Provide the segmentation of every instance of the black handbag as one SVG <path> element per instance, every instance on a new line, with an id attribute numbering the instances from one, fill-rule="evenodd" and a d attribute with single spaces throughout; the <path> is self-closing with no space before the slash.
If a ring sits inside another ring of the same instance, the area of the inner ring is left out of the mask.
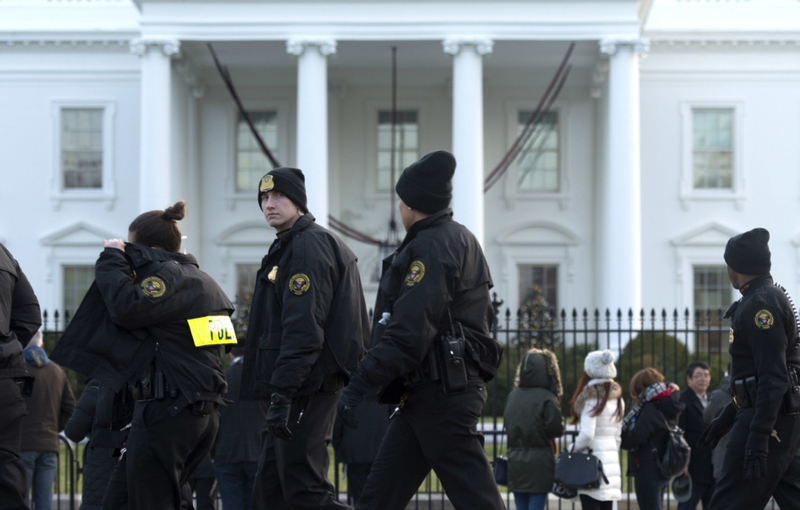
<path id="1" fill-rule="evenodd" d="M 568 449 L 566 449 L 561 452 L 556 462 L 556 466 L 554 476 L 554 482 L 563 486 L 568 489 L 594 489 L 599 488 L 601 484 L 601 480 L 608 484 L 608 480 L 603 471 L 602 463 L 597 457 L 592 454 L 590 449 L 585 453 L 577 453 Z"/>
<path id="2" fill-rule="evenodd" d="M 507 458 L 502 456 L 498 456 L 495 460 L 493 467 L 493 474 L 497 485 L 502 486 L 507 486 L 508 482 L 508 462 Z"/>

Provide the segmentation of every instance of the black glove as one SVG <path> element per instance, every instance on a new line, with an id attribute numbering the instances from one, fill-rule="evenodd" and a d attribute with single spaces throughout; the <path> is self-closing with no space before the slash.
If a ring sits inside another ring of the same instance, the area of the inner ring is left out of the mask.
<path id="1" fill-rule="evenodd" d="M 766 466 L 767 460 L 769 435 L 751 431 L 746 445 L 743 469 L 745 480 L 753 480 L 763 478 L 766 474 Z"/>
<path id="2" fill-rule="evenodd" d="M 339 399 L 337 406 L 337 410 L 343 423 L 352 428 L 358 428 L 358 421 L 355 416 L 355 409 L 363 402 L 364 396 L 370 388 L 369 384 L 363 377 L 358 374 L 354 374 L 351 378 L 349 383 L 344 389 Z"/>
<path id="3" fill-rule="evenodd" d="M 270 404 L 266 416 L 266 424 L 268 433 L 279 439 L 287 441 L 291 440 L 292 434 L 288 427 L 288 423 L 292 400 L 283 394 L 275 392 L 271 396 Z"/>
<path id="4" fill-rule="evenodd" d="M 702 433 L 698 441 L 701 443 L 710 443 L 711 449 L 715 449 L 721 438 L 725 436 L 731 429 L 734 423 L 736 414 L 736 406 L 731 402 L 725 407 L 721 413 Z"/>

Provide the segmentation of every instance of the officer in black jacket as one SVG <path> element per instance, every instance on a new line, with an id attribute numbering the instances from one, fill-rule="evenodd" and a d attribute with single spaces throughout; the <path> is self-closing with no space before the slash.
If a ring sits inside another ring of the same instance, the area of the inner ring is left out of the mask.
<path id="1" fill-rule="evenodd" d="M 178 508 L 181 504 L 181 490 L 192 472 L 211 448 L 218 428 L 218 407 L 227 388 L 221 364 L 223 346 L 236 342 L 230 316 L 234 307 L 216 282 L 200 270 L 193 256 L 179 253 L 181 236 L 177 221 L 183 218 L 185 204 L 181 201 L 163 211 L 150 211 L 139 216 L 130 224 L 127 243 L 117 240 L 104 241 L 105 248 L 96 264 L 96 278 L 51 357 L 85 375 L 99 380 L 118 393 L 127 383 L 136 402 L 123 460 L 118 463 L 112 481 L 125 474 L 129 509 Z"/>
<path id="2" fill-rule="evenodd" d="M 396 186 L 400 200 L 400 213 L 407 235 L 396 252 L 385 260 L 374 316 L 372 338 L 374 343 L 340 399 L 339 408 L 346 423 L 355 426 L 352 416 L 366 393 L 378 387 L 383 402 L 399 403 L 399 410 L 394 414 L 357 508 L 383 510 L 404 509 L 431 469 L 435 471 L 454 506 L 460 509 L 500 509 L 504 506 L 483 447 L 483 436 L 476 430 L 487 396 L 484 382 L 493 378 L 503 350 L 489 335 L 494 316 L 489 293 L 492 283 L 488 267 L 477 239 L 462 225 L 452 220 L 452 211 L 448 208 L 452 195 L 451 179 L 456 165 L 453 155 L 443 150 L 427 155 L 404 170 Z M 444 332 L 461 337 L 460 323 L 466 340 L 464 358 L 458 365 L 466 364 L 466 390 L 445 394 L 444 381 L 451 380 L 435 341 Z M 457 331 L 452 332 L 451 317 Z"/>
<path id="3" fill-rule="evenodd" d="M 24 498 L 27 485 L 25 470 L 19 454 L 22 429 L 22 419 L 27 413 L 23 395 L 30 395 L 34 378 L 27 370 L 23 355 L 23 349 L 41 325 L 40 310 L 38 301 L 29 282 L 16 261 L 4 246 L 0 243 L 0 509 L 5 510 L 27 509 Z"/>
<path id="4" fill-rule="evenodd" d="M 266 174 L 259 184 L 258 200 L 267 222 L 278 231 L 257 275 L 250 311 L 240 397 L 244 400 L 270 399 L 253 499 L 255 509 L 327 509 L 350 508 L 335 500 L 332 485 L 326 477 L 329 461 L 327 446 L 331 439 L 338 397 L 351 372 L 355 370 L 367 339 L 369 324 L 355 255 L 337 236 L 317 224 L 307 208 L 303 173 L 297 169 L 280 167 Z"/>
<path id="5" fill-rule="evenodd" d="M 800 439 L 800 423 L 796 414 L 800 409 L 800 390 L 797 379 L 797 371 L 800 366 L 800 351 L 797 346 L 798 335 L 797 318 L 788 297 L 780 287 L 775 286 L 769 273 L 771 264 L 768 245 L 769 233 L 764 229 L 758 228 L 731 238 L 726 246 L 725 257 L 731 282 L 742 294 L 741 300 L 733 304 L 725 315 L 732 316 L 729 352 L 731 356 L 731 388 L 734 399 L 704 432 L 700 439 L 712 442 L 712 449 L 721 437 L 730 432 L 722 473 L 710 505 L 711 510 L 750 510 L 764 508 L 773 493 L 780 502 L 783 489 L 790 489 L 791 482 L 783 478 L 797 450 Z M 800 501 L 784 501 L 781 505 L 782 510 L 800 508 Z"/>

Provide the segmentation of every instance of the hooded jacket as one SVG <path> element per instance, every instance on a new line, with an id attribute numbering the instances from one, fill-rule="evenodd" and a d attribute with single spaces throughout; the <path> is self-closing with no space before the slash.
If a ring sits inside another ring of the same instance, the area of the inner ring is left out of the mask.
<path id="1" fill-rule="evenodd" d="M 508 397 L 504 414 L 504 420 L 508 441 L 508 489 L 513 492 L 528 493 L 547 493 L 552 489 L 555 460 L 551 440 L 564 434 L 564 423 L 560 412 L 559 399 L 562 394 L 561 377 L 556 357 L 550 350 L 531 349 L 524 357 L 518 369 L 517 386 Z"/>
<path id="2" fill-rule="evenodd" d="M 622 448 L 629 451 L 628 475 L 646 476 L 652 478 L 661 479 L 656 460 L 663 455 L 669 436 L 669 427 L 675 426 L 684 407 L 680 400 L 680 392 L 673 391 L 661 399 L 654 399 L 644 404 L 632 428 L 622 431 Z"/>
<path id="3" fill-rule="evenodd" d="M 4 246 L 0 243 L 0 379 L 22 379 L 31 377 L 22 354 L 23 348 L 33 336 L 41 325 L 40 309 L 38 301 L 29 282 L 16 261 Z"/>

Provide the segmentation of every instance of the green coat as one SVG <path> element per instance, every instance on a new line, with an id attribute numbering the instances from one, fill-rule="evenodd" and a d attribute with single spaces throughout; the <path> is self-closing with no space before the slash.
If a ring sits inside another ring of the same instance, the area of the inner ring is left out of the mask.
<path id="1" fill-rule="evenodd" d="M 564 423 L 560 412 L 559 399 L 561 392 L 560 375 L 555 355 L 549 351 L 533 349 L 524 356 L 518 372 L 518 387 L 513 390 L 507 400 L 504 417 L 508 440 L 508 489 L 514 492 L 529 493 L 547 493 L 552 489 L 555 459 L 550 440 L 564 434 Z"/>

